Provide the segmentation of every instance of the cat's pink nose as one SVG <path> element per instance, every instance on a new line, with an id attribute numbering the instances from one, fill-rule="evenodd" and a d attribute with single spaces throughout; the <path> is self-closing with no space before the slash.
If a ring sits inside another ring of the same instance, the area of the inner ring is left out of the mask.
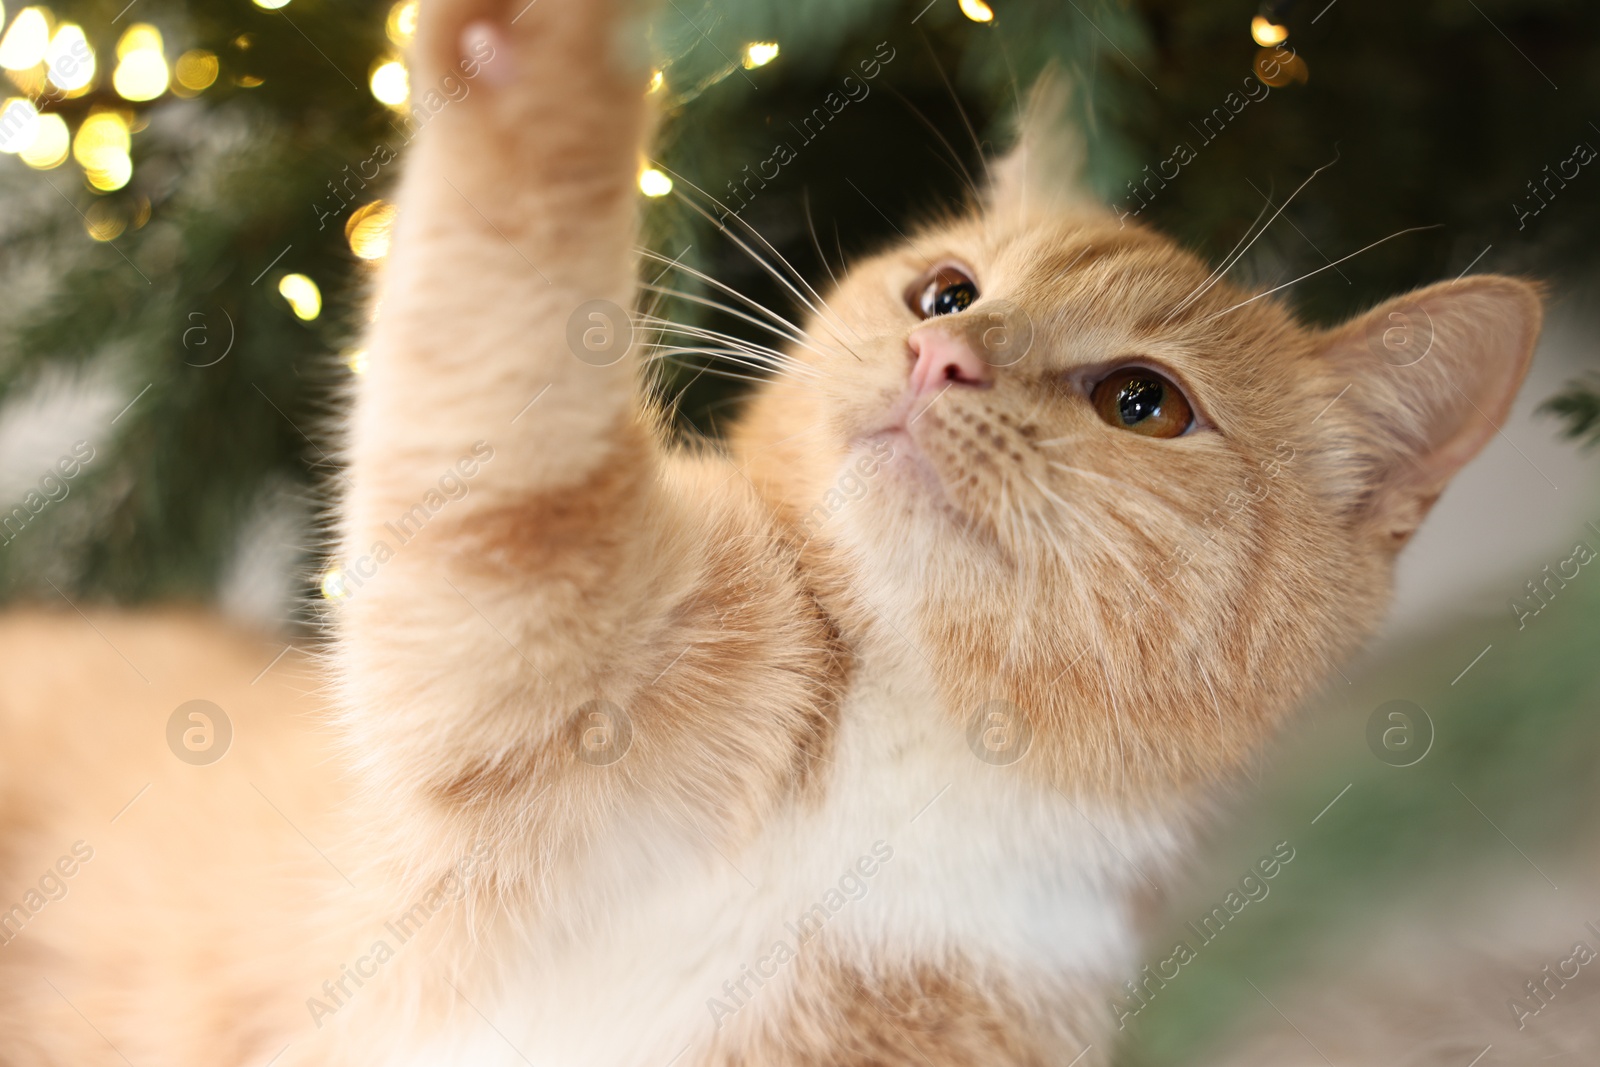
<path id="1" fill-rule="evenodd" d="M 912 362 L 909 383 L 914 393 L 935 393 L 954 385 L 985 388 L 992 384 L 991 368 L 971 347 L 964 338 L 934 327 L 926 327 L 915 331 L 907 338 Z"/>

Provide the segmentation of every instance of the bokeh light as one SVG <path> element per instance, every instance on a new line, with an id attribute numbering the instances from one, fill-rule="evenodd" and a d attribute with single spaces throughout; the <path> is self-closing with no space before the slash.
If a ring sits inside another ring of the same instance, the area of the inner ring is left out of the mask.
<path id="1" fill-rule="evenodd" d="M 357 209 L 350 217 L 345 226 L 345 234 L 353 253 L 360 258 L 371 261 L 383 259 L 389 253 L 397 210 L 395 205 L 383 200 L 376 200 Z"/>
<path id="2" fill-rule="evenodd" d="M 387 60 L 375 67 L 371 74 L 369 83 L 373 96 L 380 102 L 392 107 L 401 107 L 409 100 L 409 76 L 404 64 L 397 60 Z"/>
<path id="3" fill-rule="evenodd" d="M 343 598 L 348 592 L 342 571 L 336 568 L 332 568 L 324 573 L 320 585 L 321 594 L 324 598 L 332 600 Z"/>
<path id="4" fill-rule="evenodd" d="M 169 84 L 169 71 L 163 52 L 163 43 L 159 30 L 147 24 L 135 24 L 124 33 L 116 48 L 118 63 L 112 77 L 113 87 L 120 96 L 130 101 L 140 102 L 154 99 L 166 92 Z"/>
<path id="5" fill-rule="evenodd" d="M 778 42 L 753 42 L 746 45 L 743 51 L 742 64 L 745 69 L 753 69 L 766 65 L 778 57 L 780 50 Z"/>
<path id="6" fill-rule="evenodd" d="M 94 54 L 81 27 L 72 23 L 62 23 L 50 40 L 46 55 L 49 82 L 70 95 L 80 95 L 89 88 L 96 71 Z"/>
<path id="7" fill-rule="evenodd" d="M 91 186 L 100 191 L 111 191 L 122 188 L 131 178 L 132 166 L 129 154 L 131 144 L 128 117 L 119 112 L 102 110 L 89 115 L 80 126 L 72 146 L 73 157 L 84 167 L 86 177 Z"/>
<path id="8" fill-rule="evenodd" d="M 673 187 L 673 181 L 669 176 L 657 168 L 647 167 L 640 171 L 638 179 L 638 185 L 641 192 L 647 197 L 658 198 L 669 194 Z"/>
<path id="9" fill-rule="evenodd" d="M 0 152 L 16 154 L 26 150 L 33 142 L 40 127 L 40 117 L 36 107 L 31 101 L 20 97 L 13 97 L 0 104 Z"/>
<path id="10" fill-rule="evenodd" d="M 66 124 L 60 115 L 47 113 L 39 116 L 37 130 L 31 144 L 19 153 L 20 157 L 27 165 L 40 170 L 52 169 L 65 161 L 69 154 L 71 137 Z"/>
<path id="11" fill-rule="evenodd" d="M 30 7 L 19 11 L 9 28 L 0 39 L 0 67 L 13 71 L 19 71 L 34 67 L 43 61 L 50 42 L 50 24 L 45 10 L 39 7 Z"/>
<path id="12" fill-rule="evenodd" d="M 116 204 L 109 200 L 95 200 L 84 213 L 85 228 L 89 236 L 96 241 L 107 242 L 114 240 L 126 230 L 127 220 Z"/>
<path id="13" fill-rule="evenodd" d="M 304 274 L 292 273 L 284 275 L 279 281 L 278 289 L 296 316 L 305 321 L 314 320 L 320 314 L 322 303 L 320 291 L 315 282 Z"/>
<path id="14" fill-rule="evenodd" d="M 958 0 L 958 5 L 963 14 L 969 19 L 975 22 L 985 23 L 993 21 L 995 17 L 994 10 L 983 0 Z"/>
<path id="15" fill-rule="evenodd" d="M 1251 23 L 1251 34 L 1256 43 L 1264 47 L 1276 46 L 1288 38 L 1288 30 L 1285 26 L 1274 24 L 1268 19 L 1260 15 L 1255 15 Z"/>
<path id="16" fill-rule="evenodd" d="M 174 73 L 177 83 L 184 89 L 195 94 L 209 87 L 217 80 L 220 68 L 218 57 L 212 52 L 201 49 L 194 49 L 185 52 L 179 57 L 174 66 Z"/>
<path id="17" fill-rule="evenodd" d="M 386 20 L 385 29 L 389 40 L 398 47 L 406 47 L 415 36 L 418 12 L 418 0 L 399 0 L 391 8 Z"/>

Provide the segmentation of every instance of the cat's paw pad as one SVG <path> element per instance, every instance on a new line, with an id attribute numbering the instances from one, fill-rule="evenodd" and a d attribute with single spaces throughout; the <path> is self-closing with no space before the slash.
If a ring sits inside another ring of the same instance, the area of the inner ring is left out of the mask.
<path id="1" fill-rule="evenodd" d="M 459 50 L 461 61 L 476 63 L 485 83 L 494 87 L 503 87 L 514 81 L 514 68 L 512 39 L 506 28 L 491 20 L 481 19 L 468 23 L 460 33 Z"/>

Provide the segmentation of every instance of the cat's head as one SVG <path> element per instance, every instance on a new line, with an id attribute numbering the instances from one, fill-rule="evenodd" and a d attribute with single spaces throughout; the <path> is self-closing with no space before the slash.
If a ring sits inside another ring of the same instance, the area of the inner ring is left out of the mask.
<path id="1" fill-rule="evenodd" d="M 835 579 L 848 631 L 927 663 L 959 728 L 996 723 L 1030 739 L 1018 764 L 1056 780 L 1138 793 L 1221 776 L 1252 754 L 1290 708 L 1382 621 L 1395 557 L 1454 473 L 1495 434 L 1527 369 L 1540 323 L 1540 301 L 1532 286 L 1506 277 L 1476 276 L 1418 289 L 1330 331 L 1304 326 L 1277 300 L 1235 287 L 1215 268 L 1150 229 L 1120 221 L 1072 192 L 1070 141 L 1046 140 L 1047 107 L 995 172 L 983 204 L 856 266 L 816 304 L 795 368 L 761 389 L 732 437 L 740 463 L 798 527 L 812 562 Z"/>

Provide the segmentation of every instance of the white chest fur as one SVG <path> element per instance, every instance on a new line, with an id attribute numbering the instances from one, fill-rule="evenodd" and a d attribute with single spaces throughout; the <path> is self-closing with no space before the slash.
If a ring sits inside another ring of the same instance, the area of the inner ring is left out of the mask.
<path id="1" fill-rule="evenodd" d="M 860 961 L 937 961 L 951 952 L 999 968 L 1025 982 L 1030 973 L 1113 980 L 1132 970 L 1137 949 L 1127 902 L 1178 843 L 1170 827 L 1134 824 L 1103 807 L 1038 786 L 1012 767 L 997 767 L 978 759 L 939 711 L 923 673 L 907 663 L 883 663 L 863 672 L 841 709 L 840 727 L 819 799 L 800 803 L 743 851 L 725 855 L 703 841 L 673 845 L 647 828 L 636 828 L 629 845 L 601 859 L 579 890 L 584 913 L 512 968 L 494 1004 L 477 1003 L 494 1028 L 470 1012 L 459 1016 L 460 1027 L 403 1062 L 446 1063 L 664 1067 L 678 1051 L 782 1007 L 795 958 L 825 940 Z"/>

